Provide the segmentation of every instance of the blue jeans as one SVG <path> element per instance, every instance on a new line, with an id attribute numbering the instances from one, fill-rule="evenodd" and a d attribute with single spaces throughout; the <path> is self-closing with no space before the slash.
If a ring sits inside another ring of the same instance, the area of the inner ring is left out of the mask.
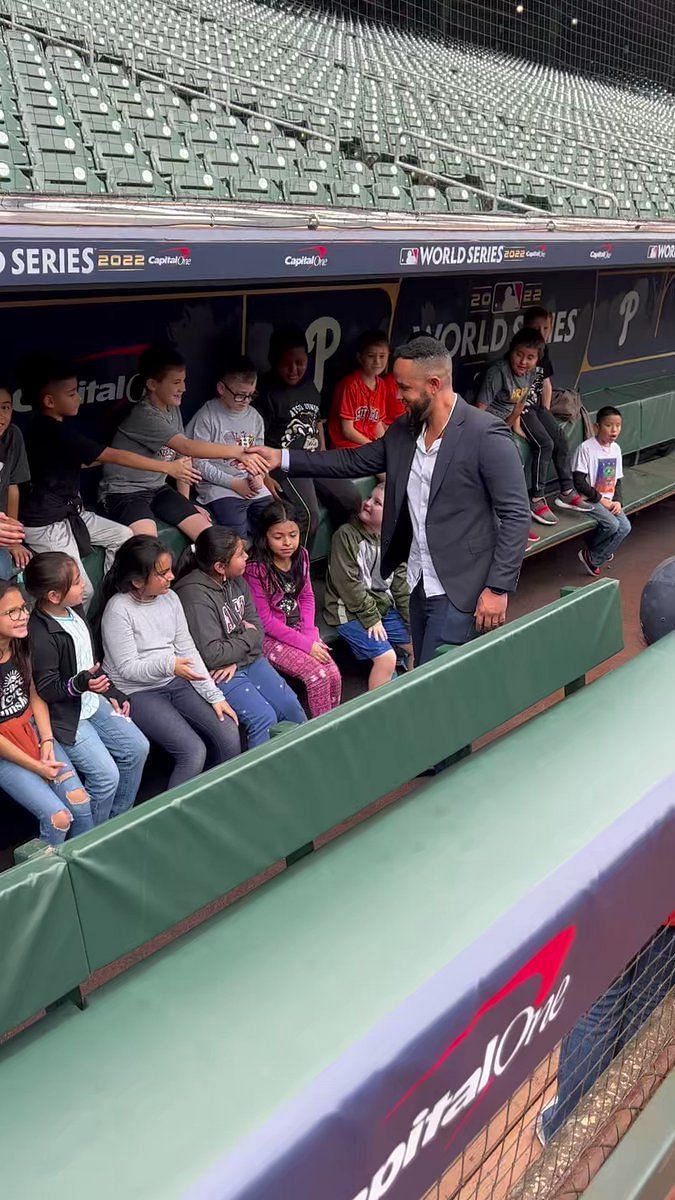
<path id="1" fill-rule="evenodd" d="M 245 732 L 248 749 L 261 744 L 269 739 L 271 726 L 283 720 L 299 724 L 306 722 L 307 717 L 295 693 L 265 657 L 261 657 L 246 668 L 238 669 L 230 682 L 218 684 L 224 697 L 235 711 Z"/>
<path id="2" fill-rule="evenodd" d="M 163 748 L 174 761 L 167 787 L 172 788 L 199 775 L 204 768 L 209 749 L 214 763 L 222 763 L 239 754 L 241 749 L 239 731 L 233 720 L 228 717 L 220 721 L 209 702 L 202 698 L 188 681 L 176 677 L 166 685 L 133 693 L 130 699 L 133 720 L 150 741 Z"/>
<path id="3" fill-rule="evenodd" d="M 17 569 L 11 556 L 6 548 L 0 548 L 0 580 L 10 580 L 18 573 Z"/>
<path id="4" fill-rule="evenodd" d="M 67 837 L 71 838 L 92 828 L 93 820 L 89 798 L 68 756 L 61 745 L 54 742 L 54 759 L 65 765 L 60 779 L 48 782 L 30 770 L 4 759 L 0 759 L 0 787 L 21 806 L 38 818 L 40 836 L 42 840 L 53 846 L 61 845 Z M 71 818 L 70 825 L 62 818 L 65 813 Z M 78 794 L 85 797 L 80 801 Z"/>
<path id="5" fill-rule="evenodd" d="M 243 539 L 247 540 L 255 535 L 255 525 L 260 513 L 270 505 L 272 499 L 269 495 L 260 499 L 248 500 L 234 496 L 219 499 L 205 506 L 216 523 L 231 529 Z"/>
<path id="6" fill-rule="evenodd" d="M 132 807 L 138 791 L 145 762 L 149 752 L 149 744 L 145 736 L 132 721 L 116 714 L 107 699 L 100 697 L 98 711 L 91 717 L 79 722 L 74 743 L 69 749 L 71 761 L 84 777 L 90 798 L 94 824 L 99 825 L 109 818 L 116 816 Z"/>
<path id="7" fill-rule="evenodd" d="M 546 1140 L 552 1137 L 615 1057 L 638 1031 L 675 983 L 675 928 L 667 927 L 661 929 L 634 959 L 619 978 L 577 1023 L 562 1042 L 558 1071 L 558 1091 L 555 1104 L 543 1114 L 543 1130 Z"/>
<path id="8" fill-rule="evenodd" d="M 622 542 L 631 531 L 631 524 L 623 511 L 616 516 L 611 513 L 602 504 L 598 503 L 593 505 L 591 514 L 596 523 L 596 528 L 588 533 L 585 538 L 590 560 L 593 566 L 598 567 L 608 560 L 616 551 Z"/>
<path id="9" fill-rule="evenodd" d="M 427 598 L 421 580 L 413 589 L 410 600 L 410 622 L 415 664 L 419 666 L 432 660 L 440 645 L 461 645 L 471 640 L 475 634 L 474 614 L 459 611 L 445 595 Z"/>

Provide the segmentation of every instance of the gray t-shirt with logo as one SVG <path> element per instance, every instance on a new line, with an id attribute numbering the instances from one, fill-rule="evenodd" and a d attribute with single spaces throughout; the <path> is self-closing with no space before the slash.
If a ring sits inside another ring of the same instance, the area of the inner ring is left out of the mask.
<path id="1" fill-rule="evenodd" d="M 507 356 L 491 364 L 485 375 L 477 396 L 477 402 L 486 406 L 488 412 L 505 420 L 510 416 L 516 403 L 525 401 L 524 407 L 529 407 L 536 399 L 533 389 L 537 372 L 537 368 L 521 376 L 515 376 Z"/>
<path id="2" fill-rule="evenodd" d="M 151 458 L 168 462 L 175 460 L 178 454 L 167 445 L 172 438 L 184 432 L 180 407 L 158 408 L 145 398 L 139 403 L 134 405 L 128 415 L 124 418 L 110 444 L 112 448 L 136 453 Z M 101 497 L 111 494 L 126 494 L 141 491 L 154 491 L 165 485 L 166 479 L 164 475 L 111 464 L 104 464 L 100 491 Z"/>

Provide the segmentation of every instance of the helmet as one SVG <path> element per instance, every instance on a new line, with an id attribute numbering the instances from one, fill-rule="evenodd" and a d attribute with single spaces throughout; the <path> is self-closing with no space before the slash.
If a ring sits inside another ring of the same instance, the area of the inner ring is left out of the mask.
<path id="1" fill-rule="evenodd" d="M 667 634 L 675 630 L 675 557 L 670 557 L 661 562 L 654 571 L 642 592 L 640 607 L 640 619 L 643 635 L 648 644 L 652 644 Z"/>

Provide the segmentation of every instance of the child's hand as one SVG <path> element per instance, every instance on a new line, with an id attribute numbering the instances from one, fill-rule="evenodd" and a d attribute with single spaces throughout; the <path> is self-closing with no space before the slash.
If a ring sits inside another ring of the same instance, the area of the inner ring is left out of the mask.
<path id="1" fill-rule="evenodd" d="M 622 508 L 621 504 L 617 501 L 613 501 L 610 505 L 610 510 L 613 515 L 618 516 L 622 512 Z"/>
<path id="2" fill-rule="evenodd" d="M 211 673 L 214 682 L 218 684 L 230 682 L 236 672 L 236 664 L 231 664 L 227 666 L 216 670 Z"/>
<path id="3" fill-rule="evenodd" d="M 264 476 L 263 483 L 267 488 L 271 495 L 272 499 L 277 500 L 281 499 L 283 496 L 283 492 L 278 482 L 268 474 Z"/>
<path id="4" fill-rule="evenodd" d="M 381 642 L 386 642 L 388 639 L 386 631 L 381 620 L 376 622 L 377 623 L 367 629 L 367 634 L 368 638 Z"/>
<path id="5" fill-rule="evenodd" d="M 66 764 L 51 759 L 48 761 L 42 761 L 36 764 L 35 772 L 47 782 L 52 782 L 57 779 L 60 774 L 67 768 Z"/>
<path id="6" fill-rule="evenodd" d="M 23 541 L 24 535 L 24 527 L 20 522 L 9 517 L 4 513 L 0 513 L 0 547 L 10 548 Z"/>
<path id="7" fill-rule="evenodd" d="M 260 477 L 254 476 L 249 476 L 244 479 L 239 479 L 231 481 L 230 486 L 231 490 L 244 499 L 249 500 L 255 498 L 259 489 L 254 486 L 254 480 Z"/>
<path id="8" fill-rule="evenodd" d="M 212 706 L 219 720 L 224 721 L 228 716 L 238 726 L 239 722 L 236 714 L 229 704 L 224 699 L 213 704 Z"/>
<path id="9" fill-rule="evenodd" d="M 54 761 L 55 756 L 54 751 L 54 739 L 50 737 L 41 742 L 40 749 L 40 761 L 43 763 Z"/>
<path id="10" fill-rule="evenodd" d="M 320 663 L 325 664 L 331 661 L 331 655 L 327 646 L 322 641 L 316 641 L 312 646 L 310 652 L 310 656 Z"/>
<path id="11" fill-rule="evenodd" d="M 174 664 L 174 676 L 184 679 L 190 682 L 202 681 L 205 677 L 196 673 L 192 662 L 188 657 L 176 657 Z"/>
<path id="12" fill-rule="evenodd" d="M 130 719 L 130 704 L 129 700 L 125 700 L 121 706 L 117 700 L 113 698 L 110 698 L 110 703 L 115 715 Z"/>
<path id="13" fill-rule="evenodd" d="M 86 690 L 98 694 L 102 694 L 108 691 L 110 687 L 110 679 L 104 674 L 97 674 L 100 670 L 101 664 L 97 662 L 89 671 L 90 678 L 87 684 Z"/>
<path id="14" fill-rule="evenodd" d="M 193 466 L 192 459 L 188 457 L 180 457 L 167 464 L 166 470 L 166 474 L 177 482 L 189 485 L 198 483 L 202 477 L 198 470 Z"/>
<path id="15" fill-rule="evenodd" d="M 609 511 L 613 513 L 615 507 L 614 502 L 605 498 L 601 498 L 599 503 Z"/>
<path id="16" fill-rule="evenodd" d="M 19 570 L 23 570 L 31 559 L 32 555 L 31 551 L 24 544 L 18 544 L 7 547 L 9 553 L 12 559 L 14 564 Z"/>

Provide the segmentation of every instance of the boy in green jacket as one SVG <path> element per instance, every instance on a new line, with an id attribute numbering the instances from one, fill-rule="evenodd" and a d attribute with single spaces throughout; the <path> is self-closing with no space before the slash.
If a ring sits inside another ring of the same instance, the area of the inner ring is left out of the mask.
<path id="1" fill-rule="evenodd" d="M 389 682 L 395 673 L 398 647 L 407 657 L 407 668 L 412 669 L 412 648 L 409 627 L 409 595 L 405 565 L 399 566 L 391 577 L 383 579 L 380 567 L 380 534 L 383 514 L 384 484 L 379 483 L 351 521 L 341 527 L 333 536 L 326 582 L 324 616 L 327 623 L 335 627 L 357 659 L 372 661 L 368 684 L 369 691 Z"/>

